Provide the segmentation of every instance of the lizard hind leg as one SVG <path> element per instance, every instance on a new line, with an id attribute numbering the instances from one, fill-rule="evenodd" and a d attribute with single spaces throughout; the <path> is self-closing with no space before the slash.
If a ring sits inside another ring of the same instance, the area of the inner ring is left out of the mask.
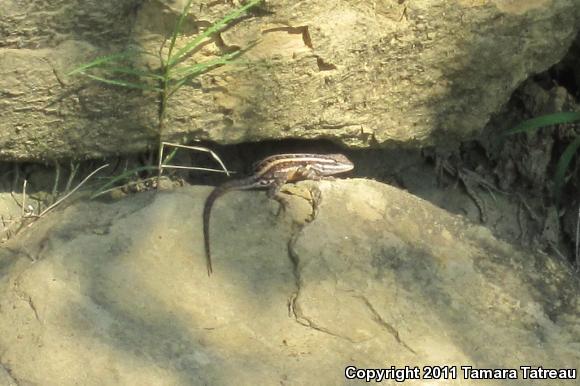
<path id="1" fill-rule="evenodd" d="M 322 202 L 322 193 L 319 187 L 315 185 L 308 187 L 308 190 L 310 194 L 310 199 L 309 199 L 312 209 L 312 213 L 310 221 L 312 221 L 317 217 L 320 205 Z"/>
<path id="2" fill-rule="evenodd" d="M 273 184 L 270 187 L 267 192 L 268 198 L 274 199 L 279 203 L 279 207 L 275 217 L 277 217 L 286 212 L 286 210 L 289 205 L 288 201 L 280 191 L 286 180 L 285 178 L 277 178 Z"/>

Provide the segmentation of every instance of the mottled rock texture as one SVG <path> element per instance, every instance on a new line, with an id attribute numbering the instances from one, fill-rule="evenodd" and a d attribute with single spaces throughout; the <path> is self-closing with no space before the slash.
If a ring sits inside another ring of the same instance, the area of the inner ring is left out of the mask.
<path id="1" fill-rule="evenodd" d="M 276 219 L 276 205 L 261 192 L 237 192 L 226 195 L 215 205 L 212 226 L 214 276 L 207 278 L 201 230 L 202 203 L 208 192 L 206 187 L 183 188 L 172 192 L 139 194 L 117 202 L 80 202 L 42 219 L 7 243 L 0 253 L 0 380 L 20 385 L 300 385 L 345 385 L 344 368 L 348 365 L 373 368 L 443 364 L 481 368 L 518 368 L 523 365 L 573 369 L 580 363 L 578 282 L 571 271 L 557 259 L 518 250 L 491 236 L 490 232 L 395 188 L 364 180 L 319 182 L 322 201 L 314 222 L 305 222 L 311 210 L 305 199 L 293 195 L 287 213 Z M 307 196 L 304 182 L 293 191 Z M 458 383 L 478 385 L 482 381 L 464 381 Z M 530 384 L 521 379 L 513 384 Z"/>
<path id="2" fill-rule="evenodd" d="M 562 58 L 578 30 L 580 9 L 576 0 L 464 0 L 452 2 L 442 0 L 370 1 L 343 0 L 317 1 L 271 0 L 221 35 L 190 59 L 202 61 L 259 38 L 259 44 L 247 53 L 243 63 L 219 69 L 182 88 L 169 102 L 164 139 L 175 141 L 198 139 L 235 143 L 276 138 L 327 138 L 354 147 L 370 146 L 448 144 L 475 135 L 524 79 L 549 67 Z M 74 1 L 54 0 L 28 2 L 4 0 L 0 15 L 0 159 L 48 159 L 68 157 L 82 158 L 138 151 L 157 144 L 158 102 L 153 93 L 101 85 L 85 78 L 64 76 L 70 69 L 97 56 L 119 51 L 135 44 L 156 53 L 165 37 L 169 35 L 185 1 L 137 0 Z M 239 3 L 222 1 L 211 2 L 196 0 L 178 43 L 179 47 Z M 155 58 L 144 58 L 138 62 L 153 68 L 158 65 Z"/>

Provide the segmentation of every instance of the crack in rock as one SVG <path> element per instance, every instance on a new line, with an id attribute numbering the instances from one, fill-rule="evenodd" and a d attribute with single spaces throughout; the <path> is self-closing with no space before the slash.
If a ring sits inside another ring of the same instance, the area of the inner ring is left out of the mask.
<path id="1" fill-rule="evenodd" d="M 311 37 L 309 31 L 309 27 L 306 25 L 302 26 L 287 26 L 270 28 L 263 31 L 262 30 L 262 34 L 277 32 L 286 32 L 289 34 L 297 34 L 301 35 L 302 40 L 305 46 L 312 50 L 314 48 Z"/>
<path id="2" fill-rule="evenodd" d="M 28 294 L 27 298 L 27 302 L 32 310 L 35 316 L 36 320 L 40 323 L 41 323 L 41 321 L 35 305 L 31 297 Z"/>
<path id="3" fill-rule="evenodd" d="M 328 329 L 324 327 L 319 325 L 311 319 L 304 315 L 298 303 L 299 291 L 299 287 L 296 292 L 291 295 L 288 302 L 289 312 L 290 316 L 299 324 L 317 331 L 337 338 L 344 339 L 352 343 L 358 343 L 349 337 L 345 336 L 335 333 Z"/>
<path id="4" fill-rule="evenodd" d="M 288 315 L 301 325 L 334 337 L 344 339 L 352 343 L 361 343 L 348 336 L 336 333 L 325 327 L 317 323 L 306 315 L 305 315 L 300 306 L 299 299 L 303 283 L 300 267 L 300 258 L 295 248 L 298 239 L 307 225 L 313 222 L 317 216 L 322 198 L 321 192 L 317 187 L 313 190 L 310 188 L 311 200 L 308 200 L 312 208 L 312 215 L 305 221 L 300 223 L 296 222 L 291 236 L 288 242 L 288 255 L 292 265 L 295 284 L 295 290 L 288 299 Z M 397 343 L 413 354 L 417 354 L 407 343 L 402 340 L 397 329 L 387 322 L 379 313 L 368 299 L 362 295 L 356 295 L 364 304 L 369 311 L 374 322 L 376 323 L 397 341 Z"/>
<path id="5" fill-rule="evenodd" d="M 288 255 L 292 264 L 296 290 L 288 297 L 288 311 L 289 317 L 293 318 L 298 324 L 322 333 L 338 338 L 346 340 L 352 343 L 359 343 L 351 338 L 334 332 L 327 328 L 320 325 L 304 314 L 298 302 L 303 282 L 300 271 L 300 259 L 298 254 L 295 249 L 295 246 L 301 233 L 307 225 L 311 223 L 316 218 L 321 200 L 321 195 L 320 191 L 317 187 L 314 191 L 310 191 L 313 200 L 308 200 L 312 208 L 312 214 L 305 222 L 301 223 L 296 222 L 292 234 L 288 243 Z"/>
<path id="6" fill-rule="evenodd" d="M 412 353 L 416 355 L 417 353 L 404 342 L 400 337 L 398 330 L 390 324 L 385 321 L 372 304 L 364 295 L 356 295 L 355 297 L 361 299 L 368 309 L 372 315 L 375 322 L 382 327 L 402 346 Z"/>
<path id="7" fill-rule="evenodd" d="M 41 324 L 42 324 L 39 314 L 31 296 L 27 292 L 20 288 L 20 283 L 22 276 L 24 272 L 19 274 L 17 278 L 14 281 L 13 290 L 17 297 L 26 302 L 32 311 L 34 315 L 36 320 Z"/>
<path id="8" fill-rule="evenodd" d="M 11 380 L 11 384 L 9 386 L 15 385 L 18 386 L 21 384 L 19 380 L 14 376 L 11 368 L 2 362 L 0 360 L 0 366 Z"/>

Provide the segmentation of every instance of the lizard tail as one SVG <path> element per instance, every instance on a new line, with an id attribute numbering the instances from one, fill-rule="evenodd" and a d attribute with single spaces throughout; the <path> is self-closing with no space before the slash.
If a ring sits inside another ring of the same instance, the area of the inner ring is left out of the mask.
<path id="1" fill-rule="evenodd" d="M 215 188 L 206 199 L 203 212 L 203 221 L 204 243 L 208 276 L 211 276 L 213 271 L 212 266 L 210 244 L 210 221 L 212 208 L 215 202 L 219 197 L 228 192 L 234 190 L 244 190 L 258 188 L 263 186 L 263 181 L 252 178 L 245 179 L 227 182 Z"/>
<path id="2" fill-rule="evenodd" d="M 211 211 L 215 201 L 222 195 L 227 191 L 221 187 L 216 187 L 210 194 L 207 198 L 205 204 L 203 214 L 203 221 L 204 243 L 206 261 L 208 276 L 212 276 L 211 275 L 213 271 L 212 266 L 210 244 L 210 238 L 209 231 L 210 225 Z"/>

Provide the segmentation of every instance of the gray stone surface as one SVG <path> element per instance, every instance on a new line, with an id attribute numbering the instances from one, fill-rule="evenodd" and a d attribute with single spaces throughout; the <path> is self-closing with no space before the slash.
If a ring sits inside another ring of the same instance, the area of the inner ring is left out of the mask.
<path id="1" fill-rule="evenodd" d="M 416 366 L 442 364 L 495 368 L 528 365 L 575 368 L 580 364 L 578 282 L 562 263 L 547 256 L 521 251 L 494 238 L 486 228 L 473 225 L 401 190 L 367 180 L 344 180 L 316 184 L 302 183 L 292 190 L 306 197 L 307 186 L 319 185 L 322 201 L 315 220 L 307 223 L 312 209 L 305 199 L 293 195 L 290 208 L 282 218 L 275 218 L 276 205 L 261 192 L 238 192 L 225 195 L 214 207 L 212 229 L 215 275 L 208 279 L 205 267 L 200 216 L 207 188 L 189 187 L 169 192 L 138 194 L 116 202 L 80 202 L 43 218 L 4 245 L 0 252 L 0 377 L 21 385 L 169 385 L 242 384 L 325 385 L 348 384 L 342 376 L 347 363 L 362 367 Z M 460 384 L 479 384 L 477 380 Z"/>
<path id="2" fill-rule="evenodd" d="M 208 43 L 192 60 L 206 60 L 233 46 L 242 47 L 259 36 L 262 41 L 246 55 L 245 64 L 220 69 L 179 90 L 168 106 L 165 139 L 173 141 L 204 139 L 227 144 L 277 138 L 327 138 L 354 147 L 370 146 L 446 144 L 475 135 L 524 79 L 560 61 L 578 30 L 580 9 L 576 0 L 538 1 L 518 0 L 464 0 L 456 2 L 425 0 L 359 2 L 350 0 L 302 1 L 269 1 L 260 11 L 221 34 L 219 47 Z M 158 107 L 154 94 L 103 86 L 83 78 L 66 78 L 68 70 L 97 56 L 125 49 L 130 41 L 156 53 L 164 36 L 168 35 L 185 1 L 63 1 L 23 2 L 16 0 L 4 0 L 0 16 L 0 159 L 82 158 L 138 151 L 157 143 Z M 194 14 L 186 24 L 180 46 L 206 26 L 232 8 L 231 2 L 194 1 Z M 156 61 L 143 59 L 143 63 L 154 69 Z"/>

